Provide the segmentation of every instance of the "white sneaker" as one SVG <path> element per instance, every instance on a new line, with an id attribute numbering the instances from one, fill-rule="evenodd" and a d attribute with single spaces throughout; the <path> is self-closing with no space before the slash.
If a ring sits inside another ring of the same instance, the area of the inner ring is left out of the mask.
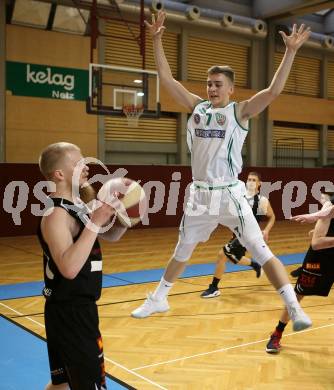
<path id="1" fill-rule="evenodd" d="M 145 318 L 151 315 L 151 314 L 165 312 L 169 310 L 169 305 L 166 297 L 162 300 L 155 300 L 152 293 L 149 293 L 146 300 L 145 301 L 142 305 L 133 311 L 132 310 L 131 316 L 135 318 Z"/>
<path id="2" fill-rule="evenodd" d="M 310 318 L 304 312 L 301 307 L 293 305 L 288 305 L 287 308 L 289 315 L 289 316 L 293 323 L 293 330 L 296 331 L 300 331 L 308 328 L 312 326 L 312 322 Z"/>

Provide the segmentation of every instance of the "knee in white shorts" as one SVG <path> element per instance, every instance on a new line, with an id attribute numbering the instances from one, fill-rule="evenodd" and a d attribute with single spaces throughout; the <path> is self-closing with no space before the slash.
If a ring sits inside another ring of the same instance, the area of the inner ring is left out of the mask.
<path id="1" fill-rule="evenodd" d="M 181 262 L 185 262 L 189 260 L 192 254 L 192 253 L 197 245 L 197 243 L 191 243 L 189 244 L 183 243 L 179 241 L 175 249 L 174 254 L 173 256 L 175 260 Z"/>
<path id="2" fill-rule="evenodd" d="M 261 237 L 247 243 L 246 247 L 248 251 L 252 254 L 252 256 L 257 263 L 262 266 L 269 260 L 274 257 L 274 256 L 270 249 L 262 237 Z"/>

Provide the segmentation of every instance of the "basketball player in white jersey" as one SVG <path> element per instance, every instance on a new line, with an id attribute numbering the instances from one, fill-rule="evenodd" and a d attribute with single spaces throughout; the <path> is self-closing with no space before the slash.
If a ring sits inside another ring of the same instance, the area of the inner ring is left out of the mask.
<path id="1" fill-rule="evenodd" d="M 213 298 L 220 295 L 220 291 L 218 285 L 225 271 L 227 259 L 228 260 L 235 264 L 249 266 L 253 268 L 258 278 L 261 276 L 261 266 L 253 260 L 245 256 L 246 248 L 241 245 L 235 234 L 233 234 L 231 240 L 219 250 L 214 276 L 207 290 L 203 291 L 201 295 L 202 298 Z M 275 215 L 268 198 L 260 194 L 261 178 L 259 173 L 253 171 L 248 174 L 246 185 L 246 198 L 258 223 L 262 221 L 263 217 L 267 218 L 266 224 L 262 232 L 264 238 L 266 242 L 268 241 L 270 232 L 275 222 Z"/>
<path id="2" fill-rule="evenodd" d="M 162 35 L 165 29 L 164 22 L 166 16 L 164 12 L 159 12 L 156 19 L 152 17 L 152 24 L 145 23 L 153 38 L 155 59 L 161 82 L 174 100 L 192 112 L 187 125 L 188 144 L 191 154 L 193 183 L 186 209 L 181 222 L 178 242 L 174 253 L 156 290 L 148 296 L 145 303 L 131 313 L 134 318 L 144 318 L 154 313 L 169 311 L 167 296 L 175 281 L 182 273 L 197 244 L 208 240 L 213 230 L 220 224 L 227 226 L 233 232 L 261 266 L 272 284 L 281 296 L 288 310 L 295 332 L 311 326 L 311 321 L 301 308 L 283 265 L 272 253 L 265 242 L 259 226 L 245 197 L 245 184 L 237 179 L 242 167 L 241 149 L 248 132 L 248 120 L 263 111 L 283 90 L 297 51 L 310 35 L 310 29 L 302 25 L 299 29 L 294 25 L 291 35 L 287 36 L 284 32 L 280 32 L 286 47 L 285 55 L 268 88 L 261 91 L 249 99 L 239 103 L 231 102 L 229 97 L 233 94 L 234 72 L 229 66 L 213 66 L 208 70 L 207 85 L 208 100 L 203 100 L 186 89 L 173 77 L 162 46 Z"/>

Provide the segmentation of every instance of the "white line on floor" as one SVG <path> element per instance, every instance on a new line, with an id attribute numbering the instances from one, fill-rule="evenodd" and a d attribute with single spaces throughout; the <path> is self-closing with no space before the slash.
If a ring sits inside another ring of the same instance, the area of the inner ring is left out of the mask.
<path id="1" fill-rule="evenodd" d="M 6 304 L 0 302 L 0 306 L 1 305 L 6 308 L 10 310 L 19 315 L 24 316 L 24 314 L 12 308 L 7 305 L 4 305 Z M 23 317 L 29 320 L 34 323 L 43 328 L 45 328 L 44 324 L 42 324 L 27 316 Z"/>
<path id="2" fill-rule="evenodd" d="M 217 349 L 217 350 L 210 351 L 196 354 L 190 356 L 182 357 L 174 359 L 161 362 L 133 368 L 132 370 L 134 371 L 146 368 L 155 367 L 161 365 L 182 361 L 194 358 L 208 355 L 216 353 L 223 352 L 234 349 L 241 348 L 247 346 L 253 345 L 268 341 L 268 338 L 260 340 L 259 340 L 247 343 L 245 343 L 229 347 Z M 334 323 L 330 324 L 329 324 L 317 327 L 310 328 L 296 333 L 297 332 L 290 333 L 282 336 L 285 337 L 292 336 L 298 334 L 308 332 L 310 332 L 324 328 L 330 327 L 334 326 Z"/>
<path id="3" fill-rule="evenodd" d="M 18 265 L 35 264 L 39 264 L 39 265 L 41 264 L 41 260 L 39 259 L 40 260 L 30 261 L 14 262 L 4 263 L 0 264 L 0 266 L 9 266 Z"/>
<path id="4" fill-rule="evenodd" d="M 159 388 L 164 390 L 168 390 L 168 389 L 145 377 L 137 373 L 130 369 L 129 369 L 118 363 L 113 360 L 110 359 L 105 356 L 104 359 L 109 362 L 126 371 L 138 377 L 143 380 L 148 382 L 153 385 Z"/>
<path id="5" fill-rule="evenodd" d="M 168 390 L 168 389 L 149 379 L 139 374 L 112 360 L 104 356 L 104 359 L 109 362 L 131 374 L 163 390 Z M 25 318 L 38 325 L 41 327 L 45 328 L 44 324 L 42 324 L 27 316 L 26 316 L 22 313 L 1 302 L 0 301 L 0 305 L 1 305 L 7 309 L 8 309 L 21 316 L 24 316 L 23 318 Z"/>

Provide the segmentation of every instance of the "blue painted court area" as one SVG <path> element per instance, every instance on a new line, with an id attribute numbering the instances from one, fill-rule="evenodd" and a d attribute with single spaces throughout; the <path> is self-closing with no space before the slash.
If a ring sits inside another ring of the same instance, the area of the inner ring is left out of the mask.
<path id="1" fill-rule="evenodd" d="M 26 329 L 19 326 L 8 319 L 0 315 L 0 390 L 43 390 L 45 385 L 49 380 L 49 370 L 47 352 L 45 340 L 37 336 Z M 145 270 L 104 275 L 103 280 L 103 287 L 106 288 L 159 281 L 163 273 L 164 269 L 156 269 L 154 270 Z M 35 282 L 6 285 L 0 285 L 0 300 L 20 298 L 34 296 L 40 296 L 43 286 L 43 282 L 39 281 Z M 216 266 L 213 262 L 209 264 L 201 264 L 189 265 L 182 276 L 182 278 L 188 278 L 201 276 L 212 275 Z M 304 257 L 304 253 L 280 256 L 281 261 L 286 265 L 302 263 Z M 107 378 L 108 389 L 116 390 L 130 388 L 125 385 L 123 385 L 109 378 Z M 231 263 L 227 263 L 226 272 L 238 272 L 251 269 L 245 266 L 238 266 Z"/>
<path id="2" fill-rule="evenodd" d="M 44 340 L 25 329 L 15 324 L 11 321 L 0 315 L 0 390 L 43 390 L 50 379 L 46 344 Z M 108 390 L 115 390 L 128 389 L 129 387 L 123 385 L 107 377 L 107 382 Z"/>
<path id="3" fill-rule="evenodd" d="M 103 275 L 103 287 L 105 288 L 153 282 L 159 281 L 165 269 L 153 269 L 151 270 L 144 270 Z M 43 281 L 36 281 L 36 282 L 12 284 L 8 285 L 0 285 L 0 300 L 4 300 L 34 296 L 40 296 L 44 285 Z M 214 274 L 215 263 L 210 263 L 208 264 L 196 264 L 188 266 L 182 276 L 182 278 L 187 278 L 210 275 Z M 278 256 L 284 265 L 288 265 L 302 263 L 304 258 L 305 253 L 296 253 L 298 254 L 293 254 Z M 240 266 L 227 262 L 226 272 L 236 272 L 250 270 L 250 268 L 246 266 Z"/>

